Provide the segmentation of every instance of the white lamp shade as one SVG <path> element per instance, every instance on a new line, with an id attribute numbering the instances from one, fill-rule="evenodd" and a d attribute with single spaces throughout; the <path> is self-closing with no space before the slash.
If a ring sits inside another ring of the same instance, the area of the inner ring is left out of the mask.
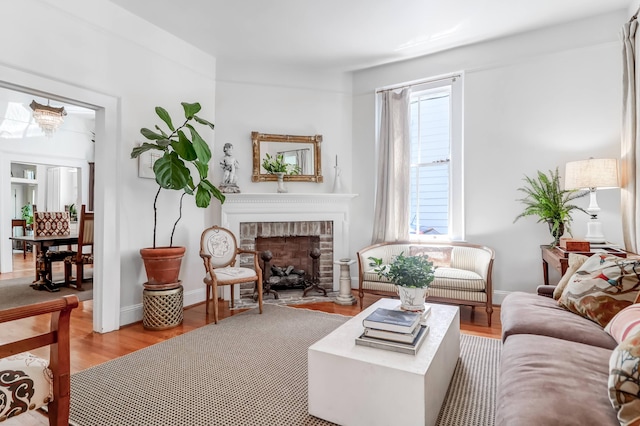
<path id="1" fill-rule="evenodd" d="M 566 163 L 565 184 L 565 189 L 569 190 L 576 189 L 582 189 L 599 188 L 599 189 L 619 187 L 618 172 L 618 165 L 616 159 L 591 159 L 587 160 Z"/>

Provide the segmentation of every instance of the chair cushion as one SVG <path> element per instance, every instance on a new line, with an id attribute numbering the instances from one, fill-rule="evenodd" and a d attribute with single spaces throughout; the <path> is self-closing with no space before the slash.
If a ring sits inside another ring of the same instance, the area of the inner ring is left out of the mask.
<path id="1" fill-rule="evenodd" d="M 470 291 L 484 291 L 486 284 L 482 277 L 475 272 L 467 270 L 445 267 L 440 267 L 436 269 L 434 274 L 435 278 L 431 286 L 433 288 Z"/>
<path id="2" fill-rule="evenodd" d="M 634 302 L 640 289 L 640 280 L 635 271 L 640 264 L 639 259 L 627 259 L 598 252 L 585 261 L 585 262 L 571 278 L 558 302 L 568 309 L 597 323 L 603 327 L 620 311 Z"/>
<path id="3" fill-rule="evenodd" d="M 256 273 L 253 269 L 241 267 L 227 267 L 223 268 L 218 268 L 213 270 L 219 283 L 223 283 L 226 281 L 233 281 L 246 279 L 247 280 L 253 278 L 257 279 Z M 210 283 L 210 278 L 205 276 L 205 282 Z"/>
<path id="4" fill-rule="evenodd" d="M 0 359 L 0 421 L 18 414 L 44 406 L 53 399 L 53 375 L 48 366 L 48 361 L 27 352 Z"/>
<path id="5" fill-rule="evenodd" d="M 86 264 L 93 264 L 94 262 L 94 257 L 92 253 L 90 254 L 83 254 L 80 260 L 80 262 L 76 262 L 76 255 L 69 256 L 64 259 L 65 264 L 66 263 L 73 264 L 79 263 Z"/>

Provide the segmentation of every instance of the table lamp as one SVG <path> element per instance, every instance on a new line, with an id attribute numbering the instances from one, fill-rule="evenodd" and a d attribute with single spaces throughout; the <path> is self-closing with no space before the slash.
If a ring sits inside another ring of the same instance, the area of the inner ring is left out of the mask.
<path id="1" fill-rule="evenodd" d="M 585 239 L 591 243 L 605 243 L 606 240 L 602 230 L 602 224 L 598 221 L 597 214 L 601 210 L 597 204 L 596 193 L 597 189 L 619 188 L 618 171 L 617 159 L 597 159 L 591 158 L 586 160 L 570 162 L 566 164 L 565 183 L 565 189 L 569 190 L 576 189 L 588 189 L 590 192 L 590 202 L 587 211 L 591 216 L 591 218 L 587 225 L 587 234 Z"/>

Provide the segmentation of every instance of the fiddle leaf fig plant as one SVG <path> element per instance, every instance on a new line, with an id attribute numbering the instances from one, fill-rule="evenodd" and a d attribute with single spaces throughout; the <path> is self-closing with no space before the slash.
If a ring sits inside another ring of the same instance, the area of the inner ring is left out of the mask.
<path id="1" fill-rule="evenodd" d="M 208 207 L 213 197 L 224 203 L 225 197 L 218 188 L 208 180 L 209 164 L 212 155 L 209 146 L 196 129 L 195 124 L 204 125 L 214 130 L 214 124 L 196 115 L 201 109 L 201 104 L 181 102 L 185 118 L 183 123 L 176 127 L 169 113 L 163 107 L 156 107 L 155 112 L 168 129 L 167 131 L 155 124 L 155 130 L 143 127 L 140 132 L 149 142 L 145 142 L 131 151 L 131 158 L 138 158 L 142 153 L 152 150 L 160 152 L 162 156 L 155 161 L 153 165 L 155 179 L 159 186 L 154 199 L 154 220 L 153 247 L 156 248 L 157 210 L 157 200 L 162 189 L 182 191 L 179 204 L 179 216 L 173 226 L 170 239 L 170 246 L 173 246 L 173 238 L 176 227 L 182 215 L 182 204 L 185 194 L 194 195 L 197 207 L 204 208 Z"/>

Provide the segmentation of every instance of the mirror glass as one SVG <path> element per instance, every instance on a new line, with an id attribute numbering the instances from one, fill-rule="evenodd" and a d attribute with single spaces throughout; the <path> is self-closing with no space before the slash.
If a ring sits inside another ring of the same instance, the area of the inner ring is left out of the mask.
<path id="1" fill-rule="evenodd" d="M 253 172 L 252 181 L 273 181 L 277 179 L 275 175 L 268 173 L 261 165 L 267 154 L 275 158 L 281 154 L 285 163 L 299 167 L 300 174 L 285 175 L 285 180 L 296 181 L 323 182 L 322 172 L 321 174 L 320 147 L 322 140 L 322 135 L 308 136 L 280 135 L 252 132 L 253 156 Z"/>

